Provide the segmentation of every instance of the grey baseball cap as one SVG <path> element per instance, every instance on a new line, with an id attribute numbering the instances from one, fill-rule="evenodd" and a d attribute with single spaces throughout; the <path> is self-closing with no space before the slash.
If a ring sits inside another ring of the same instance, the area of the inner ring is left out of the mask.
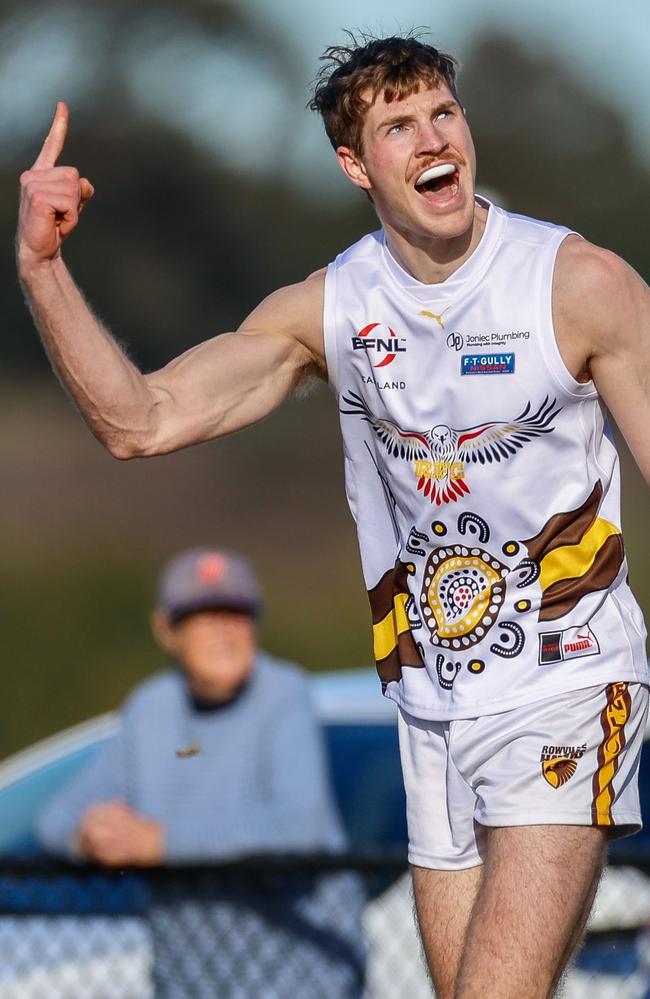
<path id="1" fill-rule="evenodd" d="M 159 581 L 157 606 L 166 611 L 171 618 L 178 618 L 195 611 L 216 608 L 221 608 L 242 611 L 258 618 L 263 608 L 262 592 L 257 578 L 250 564 L 242 555 L 226 550 L 206 547 L 183 551 L 174 557 L 164 568 Z"/>

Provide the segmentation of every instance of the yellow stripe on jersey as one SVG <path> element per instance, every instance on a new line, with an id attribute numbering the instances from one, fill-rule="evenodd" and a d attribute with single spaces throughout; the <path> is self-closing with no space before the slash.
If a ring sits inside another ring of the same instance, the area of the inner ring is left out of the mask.
<path id="1" fill-rule="evenodd" d="M 620 529 L 613 524 L 601 518 L 597 518 L 583 536 L 578 544 L 560 547 L 553 550 L 542 559 L 540 565 L 540 584 L 543 591 L 561 579 L 567 579 L 578 578 L 586 574 L 591 567 L 599 551 L 610 536 L 621 535 Z"/>
<path id="2" fill-rule="evenodd" d="M 394 598 L 394 606 L 382 620 L 373 626 L 373 642 L 375 659 L 379 662 L 385 658 L 394 650 L 397 645 L 399 635 L 410 630 L 405 606 L 410 594 L 404 593 L 397 593 Z"/>

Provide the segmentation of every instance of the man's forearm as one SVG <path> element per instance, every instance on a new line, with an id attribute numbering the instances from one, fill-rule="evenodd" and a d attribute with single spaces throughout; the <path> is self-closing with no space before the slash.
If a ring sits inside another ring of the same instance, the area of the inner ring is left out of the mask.
<path id="1" fill-rule="evenodd" d="M 53 261 L 36 265 L 19 265 L 20 280 L 29 306 L 49 357 L 54 368 L 93 433 L 116 458 L 129 458 L 141 453 L 153 430 L 155 408 L 151 394 L 144 377 L 126 356 L 113 338 L 93 314 L 62 260 L 59 256 Z"/>
<path id="2" fill-rule="evenodd" d="M 70 393 L 92 431 L 116 457 L 127 458 L 141 453 L 142 443 L 149 439 L 156 411 L 145 380 L 93 315 L 62 260 L 60 247 L 76 227 L 81 213 L 95 191 L 92 184 L 73 167 L 56 165 L 64 147 L 68 124 L 68 111 L 64 102 L 58 102 L 50 130 L 31 168 L 22 174 L 18 226 L 16 241 L 19 276 L 29 305 L 55 370 Z"/>
<path id="3" fill-rule="evenodd" d="M 78 224 L 79 216 L 95 191 L 75 167 L 57 166 L 67 133 L 68 113 L 65 103 L 58 102 L 51 128 L 32 167 L 22 174 L 17 245 L 19 272 L 29 305 L 53 365 L 95 436 L 118 458 L 162 454 L 237 431 L 266 417 L 312 370 L 324 371 L 322 339 L 323 273 L 271 296 L 231 336 L 214 336 L 181 355 L 158 372 L 145 376 L 133 365 L 91 311 L 61 259 L 61 246 Z M 303 330 L 315 330 L 315 350 L 303 342 Z"/>

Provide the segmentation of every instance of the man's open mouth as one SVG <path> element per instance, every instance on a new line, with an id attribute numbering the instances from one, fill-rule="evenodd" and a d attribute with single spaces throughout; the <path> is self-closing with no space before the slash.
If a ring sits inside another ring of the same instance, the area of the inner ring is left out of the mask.
<path id="1" fill-rule="evenodd" d="M 435 195 L 437 200 L 447 200 L 453 197 L 459 190 L 459 175 L 457 166 L 452 163 L 445 163 L 436 165 L 425 170 L 418 178 L 415 185 L 418 192 L 423 195 Z"/>

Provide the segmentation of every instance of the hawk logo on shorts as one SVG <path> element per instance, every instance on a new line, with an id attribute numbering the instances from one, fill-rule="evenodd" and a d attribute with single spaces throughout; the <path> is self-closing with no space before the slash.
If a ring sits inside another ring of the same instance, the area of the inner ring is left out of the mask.
<path id="1" fill-rule="evenodd" d="M 581 758 L 586 751 L 586 742 L 579 746 L 543 746 L 540 758 L 543 777 L 551 787 L 557 788 L 567 783 L 577 770 L 577 760 Z"/>
<path id="2" fill-rule="evenodd" d="M 546 781 L 554 788 L 564 785 L 574 774 L 577 768 L 577 764 L 574 760 L 570 760 L 565 758 L 558 758 L 551 760 L 542 762 L 542 773 Z"/>

